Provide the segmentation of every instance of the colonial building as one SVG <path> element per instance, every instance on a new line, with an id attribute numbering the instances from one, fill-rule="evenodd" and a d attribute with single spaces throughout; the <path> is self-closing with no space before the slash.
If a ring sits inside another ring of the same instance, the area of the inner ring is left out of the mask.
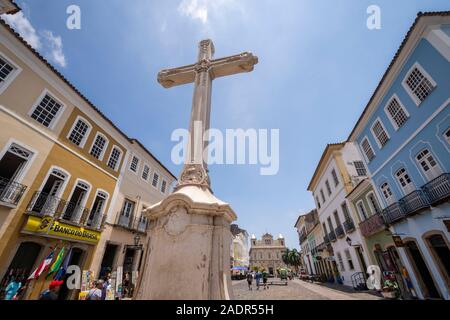
<path id="1" fill-rule="evenodd" d="M 38 280 L 26 281 L 31 272 L 53 251 L 55 258 L 64 247 L 69 265 L 78 265 L 82 271 L 101 264 L 93 257 L 104 253 L 105 243 L 113 237 L 122 245 L 134 244 L 130 236 L 121 237 L 110 231 L 117 223 L 119 208 L 127 196 L 132 200 L 143 199 L 135 205 L 138 213 L 143 204 L 149 205 L 163 198 L 175 178 L 137 141 L 129 138 L 66 79 L 4 22 L 0 20 L 0 133 L 0 293 L 12 279 L 19 279 L 25 287 L 20 297 L 24 299 L 36 299 L 52 279 L 41 276 Z M 144 163 L 149 163 L 148 177 L 152 182 L 129 182 L 127 167 L 136 167 L 136 176 L 143 180 L 145 165 L 133 164 L 133 155 L 139 155 Z M 59 294 L 61 299 L 76 299 L 78 291 L 69 291 L 65 285 Z M 136 228 L 144 232 L 142 219 Z M 107 220 L 108 224 L 107 236 L 104 229 Z"/>
<path id="2" fill-rule="evenodd" d="M 340 279 L 345 285 L 357 288 L 364 286 L 368 260 L 359 230 L 354 224 L 354 218 L 346 199 L 347 195 L 360 180 L 365 177 L 366 172 L 358 151 L 353 143 L 345 143 L 329 144 L 324 151 L 307 190 L 311 191 L 316 202 L 318 217 L 324 233 L 324 245 L 331 243 L 333 251 L 333 258 L 337 263 L 340 275 Z M 316 241 L 316 245 L 321 244 Z"/>
<path id="3" fill-rule="evenodd" d="M 230 228 L 231 229 L 232 239 L 230 251 L 231 255 L 231 267 L 249 267 L 249 236 L 246 230 L 239 228 L 239 226 L 233 223 Z"/>
<path id="4" fill-rule="evenodd" d="M 127 145 L 126 159 L 115 191 L 104 230 L 90 269 L 101 277 L 110 272 L 116 272 L 120 268 L 123 280 L 127 277 L 132 285 L 136 284 L 142 266 L 141 263 L 147 247 L 148 238 L 147 227 L 147 220 L 142 213 L 146 208 L 160 201 L 171 192 L 171 188 L 176 179 L 172 173 L 147 149 L 137 140 L 131 139 Z M 130 287 L 128 293 L 132 295 L 133 291 Z"/>
<path id="5" fill-rule="evenodd" d="M 375 195 L 381 200 L 382 218 L 390 227 L 391 234 L 399 237 L 396 250 L 390 243 L 380 239 L 370 248 L 372 252 L 377 245 L 382 252 L 397 251 L 411 278 L 414 287 L 420 298 L 437 298 L 450 299 L 449 293 L 450 273 L 449 251 L 450 205 L 448 201 L 450 193 L 450 48 L 450 12 L 435 12 L 419 14 L 350 135 L 348 140 L 356 143 L 363 157 Z M 369 209 L 370 203 L 358 202 L 361 208 Z"/>
<path id="6" fill-rule="evenodd" d="M 260 269 L 265 269 L 265 271 L 272 275 L 276 275 L 276 270 L 282 267 L 286 267 L 286 266 L 282 259 L 282 254 L 286 251 L 286 247 L 284 237 L 280 234 L 277 239 L 274 239 L 272 235 L 267 233 L 262 236 L 261 240 L 257 240 L 253 234 L 251 239 L 250 256 L 250 268 L 258 267 Z"/>

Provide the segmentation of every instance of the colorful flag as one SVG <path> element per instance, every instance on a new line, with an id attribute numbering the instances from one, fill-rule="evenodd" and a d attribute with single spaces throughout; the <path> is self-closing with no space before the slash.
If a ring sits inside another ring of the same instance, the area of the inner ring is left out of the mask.
<path id="1" fill-rule="evenodd" d="M 50 277 L 52 274 L 59 270 L 60 267 L 63 260 L 64 253 L 65 251 L 65 247 L 62 247 L 50 269 L 48 273 L 47 274 L 46 278 Z"/>
<path id="2" fill-rule="evenodd" d="M 72 247 L 68 252 L 62 264 L 54 278 L 56 280 L 61 280 L 66 273 L 71 259 L 72 253 Z"/>
<path id="3" fill-rule="evenodd" d="M 38 279 L 40 275 L 48 269 L 53 259 L 54 253 L 56 249 L 56 247 L 40 264 L 35 271 L 31 274 L 27 280 L 27 281 L 35 279 Z"/>

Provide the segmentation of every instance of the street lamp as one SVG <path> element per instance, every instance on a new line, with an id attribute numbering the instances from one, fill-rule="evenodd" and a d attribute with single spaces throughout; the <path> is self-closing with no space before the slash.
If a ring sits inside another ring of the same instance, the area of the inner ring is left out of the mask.
<path id="1" fill-rule="evenodd" d="M 137 248 L 139 246 L 140 242 L 140 236 L 137 232 L 134 237 L 134 244 Z"/>

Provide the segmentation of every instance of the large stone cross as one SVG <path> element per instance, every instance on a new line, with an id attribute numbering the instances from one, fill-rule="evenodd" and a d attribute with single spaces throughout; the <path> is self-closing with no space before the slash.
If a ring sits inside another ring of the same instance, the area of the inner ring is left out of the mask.
<path id="1" fill-rule="evenodd" d="M 231 56 L 213 60 L 214 50 L 214 46 L 212 40 L 204 40 L 199 43 L 199 51 L 197 63 L 176 68 L 162 70 L 158 75 L 158 81 L 164 88 L 168 88 L 195 82 L 189 131 L 190 135 L 186 157 L 185 164 L 176 189 L 186 185 L 195 185 L 203 187 L 210 188 L 210 183 L 208 175 L 206 153 L 203 152 L 207 146 L 207 142 L 203 138 L 210 125 L 211 101 L 212 80 L 217 78 L 245 72 L 250 72 L 254 69 L 254 65 L 258 63 L 258 58 L 251 53 L 247 52 Z"/>

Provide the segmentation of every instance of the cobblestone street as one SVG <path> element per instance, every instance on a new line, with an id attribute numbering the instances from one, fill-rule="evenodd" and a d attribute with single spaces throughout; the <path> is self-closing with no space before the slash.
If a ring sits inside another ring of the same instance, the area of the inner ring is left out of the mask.
<path id="1" fill-rule="evenodd" d="M 233 282 L 234 299 L 237 300 L 380 300 L 382 298 L 369 293 L 361 292 L 355 292 L 351 290 L 339 290 L 335 288 L 331 288 L 320 284 L 304 282 L 296 279 L 289 282 L 287 286 L 281 285 L 271 285 L 266 291 L 262 287 L 258 290 L 256 290 L 256 283 L 253 281 L 253 290 L 249 292 L 246 280 Z"/>

